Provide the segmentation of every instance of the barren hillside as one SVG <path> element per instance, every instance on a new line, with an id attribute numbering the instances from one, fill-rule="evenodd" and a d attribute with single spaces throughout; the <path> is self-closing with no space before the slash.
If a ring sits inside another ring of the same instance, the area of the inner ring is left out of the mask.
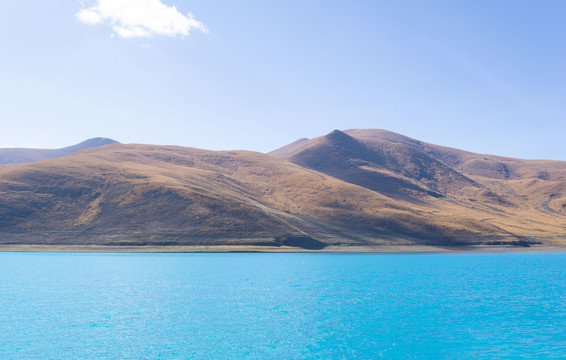
<path id="1" fill-rule="evenodd" d="M 343 132 L 339 131 L 311 140 L 304 139 L 271 154 L 242 151 L 219 152 L 172 146 L 133 145 L 114 144 L 84 150 L 69 156 L 19 165 L 0 167 L 0 244 L 95 245 L 154 245 L 201 245 L 284 246 L 309 249 L 356 246 L 378 247 L 400 245 L 422 245 L 454 248 L 479 245 L 492 246 L 566 246 L 566 165 L 562 162 L 520 160 L 474 154 L 424 143 L 382 130 L 350 130 Z"/>

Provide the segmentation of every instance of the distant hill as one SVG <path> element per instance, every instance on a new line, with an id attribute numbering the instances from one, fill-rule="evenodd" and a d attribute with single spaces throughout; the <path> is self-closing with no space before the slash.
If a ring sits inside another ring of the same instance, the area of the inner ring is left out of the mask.
<path id="1" fill-rule="evenodd" d="M 185 147 L 117 144 L 87 149 L 65 157 L 0 168 L 0 244 L 139 246 L 194 246 L 229 245 L 235 247 L 258 246 L 312 249 L 378 249 L 393 246 L 431 246 L 449 248 L 552 246 L 566 246 L 566 162 L 523 160 L 476 154 L 426 143 L 382 130 L 338 130 L 314 139 L 304 139 L 268 154 L 245 151 L 209 151 Z"/>
<path id="2" fill-rule="evenodd" d="M 90 139 L 75 145 L 59 149 L 41 149 L 19 148 L 0 148 L 0 164 L 17 164 L 33 162 L 47 159 L 51 159 L 66 156 L 85 149 L 116 143 L 118 142 L 111 139 L 98 137 Z"/>

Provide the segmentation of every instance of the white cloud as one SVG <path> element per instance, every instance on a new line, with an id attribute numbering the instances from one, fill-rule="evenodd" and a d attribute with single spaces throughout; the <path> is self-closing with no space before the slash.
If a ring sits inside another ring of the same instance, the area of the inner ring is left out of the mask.
<path id="1" fill-rule="evenodd" d="M 90 9 L 83 9 L 77 13 L 76 16 L 79 20 L 80 21 L 86 24 L 92 24 L 92 25 L 100 23 L 102 20 L 102 16 L 98 13 L 97 12 Z"/>
<path id="2" fill-rule="evenodd" d="M 85 7 L 75 14 L 78 20 L 85 24 L 94 25 L 102 23 L 106 21 L 110 22 L 115 33 L 123 38 L 144 37 L 148 37 L 154 35 L 177 36 L 187 36 L 192 31 L 198 31 L 207 32 L 206 26 L 194 18 L 192 14 L 183 15 L 173 6 L 168 6 L 164 4 L 159 0 L 97 0 L 93 6 Z"/>

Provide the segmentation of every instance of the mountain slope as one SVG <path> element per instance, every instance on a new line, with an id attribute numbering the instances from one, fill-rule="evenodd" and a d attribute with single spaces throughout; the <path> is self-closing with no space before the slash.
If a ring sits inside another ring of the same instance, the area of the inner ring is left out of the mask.
<path id="1" fill-rule="evenodd" d="M 304 140 L 280 152 L 285 158 L 248 151 L 210 151 L 172 146 L 128 145 L 117 144 L 87 149 L 65 157 L 14 166 L 0 167 L 0 244 L 15 244 L 136 246 L 143 245 L 178 245 L 285 246 L 309 249 L 361 246 L 376 248 L 395 245 L 457 247 L 475 245 L 535 245 L 566 246 L 566 216 L 564 212 L 564 181 L 529 177 L 536 167 L 517 159 L 507 160 L 514 172 L 523 176 L 516 179 L 501 179 L 481 176 L 455 168 L 445 159 L 453 157 L 447 150 L 389 133 L 353 131 L 336 131 L 316 139 Z M 550 174 L 560 180 L 562 162 Z"/>
<path id="2" fill-rule="evenodd" d="M 510 158 L 493 155 L 479 154 L 427 143 L 382 130 L 356 130 L 344 131 L 349 135 L 366 143 L 374 144 L 381 141 L 400 143 L 418 150 L 454 169 L 478 183 L 490 192 L 489 196 L 493 198 L 498 193 L 498 201 L 509 202 L 525 208 L 531 208 L 535 211 L 556 214 L 566 215 L 566 162 L 547 160 L 527 160 Z"/>
<path id="3" fill-rule="evenodd" d="M 164 244 L 198 245 L 209 244 L 285 245 L 316 249 L 329 245 L 366 245 L 411 244 L 448 245 L 467 243 L 470 238 L 518 240 L 513 235 L 499 228 L 475 219 L 464 219 L 387 197 L 369 189 L 263 154 L 242 151 L 232 152 L 215 152 L 187 148 L 140 145 L 111 145 L 101 148 L 91 149 L 63 158 L 22 165 L 0 171 L 0 230 L 2 243 L 89 244 L 123 245 Z"/>
<path id="4" fill-rule="evenodd" d="M 478 187 L 475 182 L 436 160 L 423 153 L 403 144 L 383 142 L 366 144 L 340 131 L 336 130 L 325 136 L 315 139 L 307 146 L 291 154 L 288 158 L 295 163 L 370 189 L 394 198 L 409 200 L 416 199 L 426 196 L 443 197 L 440 192 L 451 188 Z"/>
<path id="5" fill-rule="evenodd" d="M 6 148 L 0 149 L 0 164 L 16 164 L 34 162 L 47 159 L 51 159 L 66 156 L 85 149 L 97 147 L 110 144 L 117 143 L 115 140 L 104 138 L 92 138 L 78 144 L 60 149 L 39 149 L 17 148 Z"/>
<path id="6" fill-rule="evenodd" d="M 277 150 L 271 153 L 307 168 L 313 169 L 380 193 L 392 198 L 431 208 L 441 209 L 463 218 L 475 218 L 520 236 L 553 236 L 562 243 L 566 234 L 564 223 L 566 219 L 566 162 L 525 160 L 478 154 L 426 143 L 384 130 L 356 130 L 334 131 L 327 135 L 302 142 L 283 153 Z M 548 227 L 547 234 L 541 229 Z"/>

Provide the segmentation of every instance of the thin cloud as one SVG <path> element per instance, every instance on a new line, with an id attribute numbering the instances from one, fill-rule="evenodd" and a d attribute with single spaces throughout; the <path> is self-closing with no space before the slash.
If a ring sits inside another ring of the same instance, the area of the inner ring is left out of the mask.
<path id="1" fill-rule="evenodd" d="M 177 10 L 175 6 L 169 6 L 164 4 L 159 0 L 97 0 L 93 6 L 87 7 L 83 3 L 83 8 L 75 14 L 76 18 L 82 23 L 90 25 L 95 25 L 105 23 L 110 23 L 115 34 L 123 38 L 147 37 L 155 35 L 172 36 L 187 36 L 193 31 L 200 31 L 206 33 L 207 29 L 205 25 L 199 21 L 195 19 L 191 13 L 184 15 Z"/>

